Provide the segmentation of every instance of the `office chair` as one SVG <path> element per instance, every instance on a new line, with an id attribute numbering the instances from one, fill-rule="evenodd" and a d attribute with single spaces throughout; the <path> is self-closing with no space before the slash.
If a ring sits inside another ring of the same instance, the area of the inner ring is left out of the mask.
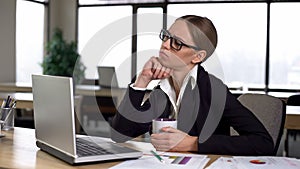
<path id="1" fill-rule="evenodd" d="M 287 105 L 298 106 L 300 106 L 300 94 L 296 94 L 298 95 L 292 95 L 289 97 L 288 97 L 287 101 Z"/>
<path id="2" fill-rule="evenodd" d="M 286 114 L 286 108 L 285 104 L 281 99 L 271 96 L 263 94 L 244 94 L 240 96 L 239 95 L 238 99 L 244 106 L 254 113 L 256 117 L 260 120 L 267 130 L 271 136 L 273 140 L 274 146 L 274 150 L 273 154 L 276 155 L 281 139 L 283 132 Z"/>

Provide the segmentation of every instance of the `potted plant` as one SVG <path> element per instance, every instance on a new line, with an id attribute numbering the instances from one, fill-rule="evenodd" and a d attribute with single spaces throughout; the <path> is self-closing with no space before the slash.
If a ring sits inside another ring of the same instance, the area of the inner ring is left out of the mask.
<path id="1" fill-rule="evenodd" d="M 63 35 L 62 31 L 58 28 L 56 28 L 53 33 L 51 40 L 47 43 L 46 48 L 46 56 L 43 61 L 41 65 L 43 69 L 43 74 L 60 76 L 64 76 L 73 77 L 73 80 L 75 84 L 79 84 L 84 78 L 84 73 L 86 68 L 81 61 L 79 53 L 77 51 L 77 44 L 73 41 L 72 40 L 69 44 L 63 39 Z"/>

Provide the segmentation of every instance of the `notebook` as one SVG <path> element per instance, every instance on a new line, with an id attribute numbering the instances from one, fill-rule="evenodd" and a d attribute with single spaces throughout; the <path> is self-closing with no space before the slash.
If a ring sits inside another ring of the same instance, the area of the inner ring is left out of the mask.
<path id="1" fill-rule="evenodd" d="M 63 77 L 43 75 L 32 75 L 33 98 L 35 127 L 36 133 L 36 143 L 39 148 L 44 151 L 70 164 L 74 164 L 103 161 L 138 158 L 142 156 L 142 152 L 136 150 L 121 146 L 106 139 L 99 137 L 93 137 L 81 135 L 76 135 L 75 130 L 75 114 L 74 110 L 73 87 L 72 78 L 67 77 Z M 82 150 L 81 146 L 85 147 L 82 153 L 78 151 Z M 94 150 L 95 152 L 87 152 L 90 150 Z M 98 156 L 92 153 L 98 153 Z"/>
<path id="2" fill-rule="evenodd" d="M 98 73 L 98 77 L 99 75 L 98 82 L 100 86 L 100 87 L 107 88 L 117 88 L 119 87 L 117 78 L 115 70 L 115 67 L 105 66 L 99 66 L 97 67 Z"/>

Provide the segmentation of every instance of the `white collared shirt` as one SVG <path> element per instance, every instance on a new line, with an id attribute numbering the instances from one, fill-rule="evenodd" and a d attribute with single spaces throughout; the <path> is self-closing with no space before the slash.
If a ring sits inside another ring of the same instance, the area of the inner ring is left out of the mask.
<path id="1" fill-rule="evenodd" d="M 166 94 L 168 96 L 171 103 L 173 107 L 174 111 L 173 114 L 174 112 L 173 118 L 177 118 L 178 113 L 179 111 L 182 98 L 187 84 L 188 84 L 190 78 L 191 80 L 192 90 L 196 86 L 196 82 L 197 76 L 198 65 L 195 65 L 193 69 L 188 73 L 184 79 L 182 86 L 181 86 L 179 94 L 177 100 L 176 99 L 176 94 L 174 89 L 171 85 L 169 81 L 169 79 L 164 79 L 159 82 L 160 87 Z M 133 83 L 129 86 L 131 87 L 135 90 L 146 90 L 145 88 L 141 88 L 133 87 Z"/>
<path id="2" fill-rule="evenodd" d="M 164 79 L 159 82 L 160 88 L 166 93 L 169 98 L 174 109 L 174 113 L 173 118 L 177 118 L 178 113 L 179 111 L 180 105 L 185 88 L 189 81 L 190 78 L 191 80 L 192 90 L 196 86 L 196 82 L 198 69 L 198 65 L 196 65 L 185 77 L 184 79 L 181 87 L 179 93 L 177 100 L 176 99 L 176 94 L 174 89 L 171 85 L 169 81 L 169 79 Z M 134 83 L 129 86 L 135 90 L 146 90 L 146 88 L 133 87 Z M 144 102 L 140 104 L 143 105 Z"/>
<path id="3" fill-rule="evenodd" d="M 196 85 L 196 84 L 198 65 L 196 65 L 186 76 L 180 89 L 180 91 L 177 100 L 176 99 L 176 94 L 174 89 L 171 85 L 168 79 L 164 79 L 160 81 L 160 87 L 167 95 L 174 109 L 174 117 L 176 120 L 179 111 L 182 98 L 187 84 L 188 84 L 190 78 L 191 80 L 192 90 Z"/>

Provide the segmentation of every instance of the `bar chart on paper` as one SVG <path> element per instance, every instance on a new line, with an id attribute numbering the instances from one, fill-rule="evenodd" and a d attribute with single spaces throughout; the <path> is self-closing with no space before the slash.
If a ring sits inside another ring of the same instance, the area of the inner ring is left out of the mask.
<path id="1" fill-rule="evenodd" d="M 149 167 L 153 168 L 157 168 L 172 169 L 182 168 L 187 169 L 200 169 L 204 167 L 207 163 L 209 160 L 206 155 L 188 154 L 176 153 L 171 153 L 167 152 L 161 153 L 158 152 L 158 155 L 162 158 L 164 162 L 161 162 L 163 161 L 158 159 L 152 154 L 144 154 L 140 159 L 134 160 L 129 160 L 121 163 L 109 169 L 149 169 Z"/>

